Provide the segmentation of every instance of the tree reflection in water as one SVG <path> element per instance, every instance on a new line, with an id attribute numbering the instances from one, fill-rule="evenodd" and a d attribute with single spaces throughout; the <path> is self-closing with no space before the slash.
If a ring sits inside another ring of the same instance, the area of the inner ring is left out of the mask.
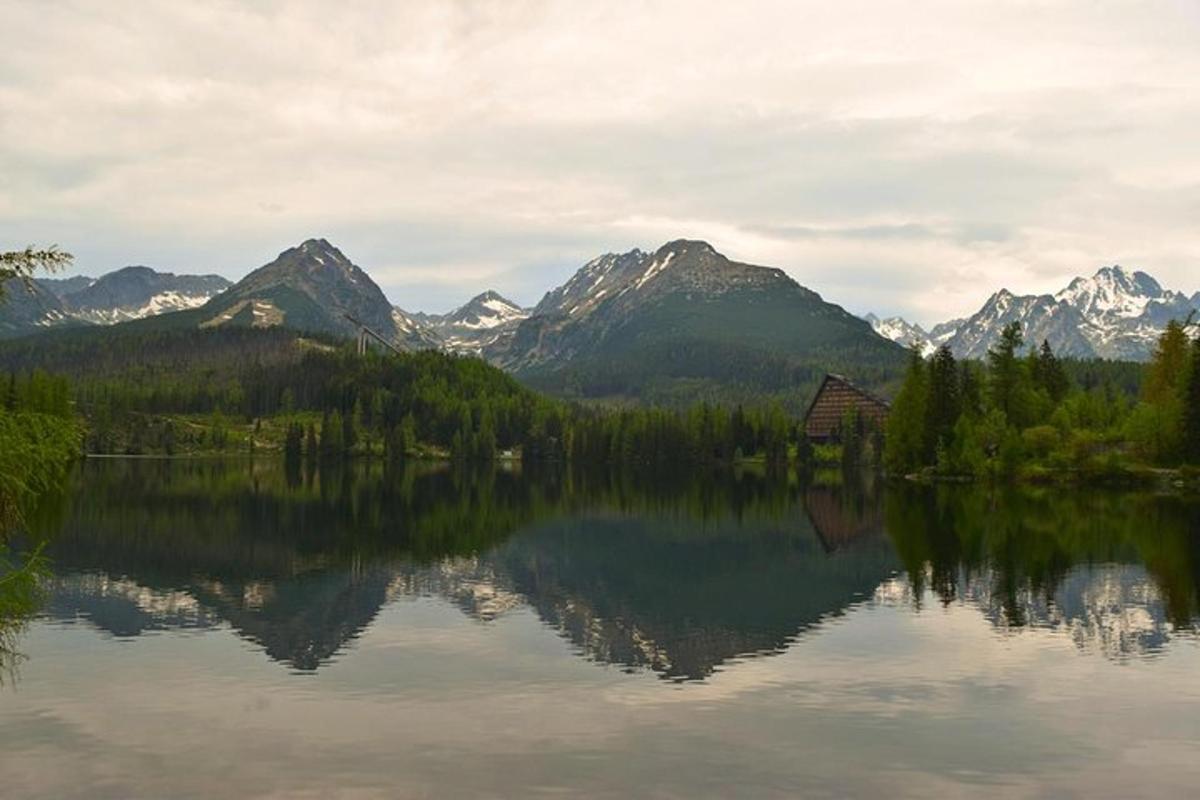
<path id="1" fill-rule="evenodd" d="M 1191 630 L 1197 611 L 1198 506 L 1194 501 L 1148 494 L 985 490 L 968 487 L 885 487 L 870 479 L 802 484 L 796 477 L 748 471 L 654 476 L 631 474 L 493 469 L 471 472 L 421 464 L 390 471 L 377 462 L 308 472 L 265 461 L 93 461 L 82 465 L 47 550 L 55 572 L 45 613 L 56 620 L 82 620 L 114 636 L 226 625 L 293 670 L 313 671 L 333 661 L 396 597 L 439 596 L 486 623 L 518 608 L 531 608 L 583 657 L 629 669 L 649 669 L 673 681 L 702 680 L 738 659 L 777 653 L 859 604 L 898 600 L 918 610 L 928 601 L 972 604 L 1003 632 L 1034 625 L 1060 631 L 1115 658 L 1155 652 L 1178 630 Z"/>

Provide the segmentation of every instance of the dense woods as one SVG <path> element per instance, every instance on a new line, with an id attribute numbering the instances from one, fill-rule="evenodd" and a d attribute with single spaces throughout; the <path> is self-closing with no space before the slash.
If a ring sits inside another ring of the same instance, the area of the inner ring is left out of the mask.
<path id="1" fill-rule="evenodd" d="M 85 450 L 96 453 L 145 454 L 283 452 L 291 462 L 323 462 L 361 454 L 394 460 L 425 456 L 475 463 L 498 459 L 648 467 L 760 460 L 772 466 L 813 462 L 814 450 L 800 434 L 798 414 L 774 394 L 747 394 L 745 403 L 710 401 L 702 390 L 691 405 L 590 404 L 547 397 L 477 358 L 427 351 L 357 355 L 341 340 L 280 329 L 180 330 L 147 325 L 126 325 L 97 336 L 95 331 L 64 332 L 0 345 L 0 397 L 10 406 L 35 405 L 65 416 L 72 407 L 86 420 Z M 893 476 L 924 471 L 942 476 L 1031 477 L 1070 473 L 1097 478 L 1126 477 L 1139 465 L 1174 467 L 1200 459 L 1196 346 L 1183 323 L 1172 323 L 1162 335 L 1151 365 L 1060 359 L 1046 343 L 1029 348 L 1018 325 L 1010 325 L 983 362 L 959 361 L 944 347 L 927 360 L 914 353 L 895 399 L 882 446 L 872 431 L 848 419 L 837 451 L 818 447 L 816 457 L 851 468 L 874 465 L 882 448 L 884 467 Z M 71 375 L 72 388 L 49 375 Z"/>
<path id="2" fill-rule="evenodd" d="M 247 452 L 256 448 L 281 449 L 290 459 L 327 461 L 353 454 L 376 454 L 393 460 L 421 453 L 465 461 L 485 461 L 506 455 L 534 461 L 580 461 L 617 464 L 726 463 L 742 458 L 785 464 L 796 441 L 796 423 L 780 403 L 762 401 L 744 406 L 700 402 L 689 407 L 603 409 L 545 397 L 479 359 L 426 350 L 400 355 L 372 352 L 362 358 L 335 339 L 307 336 L 284 330 L 229 329 L 190 331 L 124 326 L 102 337 L 69 333 L 7 343 L 0 350 L 0 361 L 10 382 L 25 374 L 46 380 L 44 370 L 72 375 L 76 406 L 87 422 L 86 450 L 97 453 Z"/>
<path id="3" fill-rule="evenodd" d="M 1171 322 L 1159 339 L 1152 363 L 1136 371 L 1141 374 L 1140 388 L 1133 390 L 1128 367 L 1081 364 L 1061 361 L 1046 343 L 1021 354 L 1025 344 L 1019 324 L 1009 324 L 983 363 L 958 362 L 944 346 L 927 360 L 914 352 L 887 426 L 885 464 L 890 473 L 903 474 L 924 470 L 947 476 L 1031 477 L 1066 472 L 1093 478 L 1129 478 L 1139 465 L 1171 467 L 1200 463 L 1200 339 L 1190 341 L 1184 323 Z"/>

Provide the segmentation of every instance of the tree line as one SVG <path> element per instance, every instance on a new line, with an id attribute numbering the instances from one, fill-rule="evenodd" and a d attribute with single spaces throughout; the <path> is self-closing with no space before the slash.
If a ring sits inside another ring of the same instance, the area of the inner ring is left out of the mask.
<path id="1" fill-rule="evenodd" d="M 783 465 L 798 442 L 796 421 L 778 401 L 741 404 L 699 403 L 689 407 L 602 407 L 546 397 L 479 359 L 423 350 L 402 355 L 374 352 L 360 357 L 342 343 L 280 330 L 173 331 L 137 325 L 115 331 L 74 333 L 0 345 L 0 394 L 17 380 L 42 385 L 51 370 L 73 376 L 70 390 L 59 389 L 59 404 L 72 402 L 87 422 L 86 450 L 97 453 L 173 453 L 279 446 L 291 460 L 327 461 L 367 453 L 397 460 L 422 451 L 459 461 L 485 461 L 518 454 L 530 461 L 574 461 L 611 464 L 726 463 L 745 458 Z"/>
<path id="2" fill-rule="evenodd" d="M 1088 372 L 1058 357 L 1046 341 L 1022 354 L 1025 343 L 1019 323 L 1008 324 L 982 363 L 957 360 L 944 346 L 927 360 L 914 350 L 887 424 L 883 463 L 891 474 L 926 471 L 942 475 L 975 476 L 1031 476 L 1066 470 L 1096 477 L 1125 477 L 1137 463 L 1170 467 L 1200 463 L 1200 338 L 1189 340 L 1186 323 L 1172 321 L 1160 337 L 1151 363 L 1141 369 L 1140 389 L 1130 394 L 1126 369 L 1098 369 Z M 1071 373 L 1089 378 L 1085 383 L 1072 378 Z"/>

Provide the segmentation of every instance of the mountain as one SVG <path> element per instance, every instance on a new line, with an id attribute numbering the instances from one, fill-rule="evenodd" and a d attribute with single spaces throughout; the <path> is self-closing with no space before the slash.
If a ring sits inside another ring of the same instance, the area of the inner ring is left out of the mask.
<path id="1" fill-rule="evenodd" d="M 478 295 L 462 306 L 444 315 L 413 315 L 417 322 L 424 324 L 438 335 L 444 348 L 454 352 L 474 354 L 506 345 L 521 322 L 529 316 L 530 312 L 492 290 L 488 290 Z"/>
<path id="2" fill-rule="evenodd" d="M 536 386 L 562 394 L 586 397 L 631 396 L 662 402 L 685 401 L 720 394 L 725 397 L 775 392 L 796 406 L 828 369 L 844 370 L 871 384 L 891 376 L 905 358 L 903 350 L 872 331 L 870 325 L 797 283 L 781 270 L 731 261 L 704 241 L 676 240 L 650 254 L 636 249 L 624 254 L 605 254 L 585 264 L 566 284 L 548 293 L 506 343 L 484 350 L 486 356 Z"/>
<path id="3" fill-rule="evenodd" d="M 74 276 L 66 278 L 40 278 L 35 281 L 43 288 L 49 291 L 61 300 L 66 301 L 72 294 L 87 288 L 95 283 L 97 279 L 89 276 Z"/>
<path id="4" fill-rule="evenodd" d="M 73 319 L 56 296 L 37 281 L 26 283 L 18 279 L 11 279 L 3 284 L 3 298 L 0 302 L 0 338 L 9 338 L 27 335 L 54 328 L 81 324 Z"/>
<path id="5" fill-rule="evenodd" d="M 1170 319 L 1183 319 L 1200 308 L 1200 291 L 1191 297 L 1164 288 L 1146 272 L 1128 270 L 1118 265 L 1099 269 L 1091 278 L 1078 277 L 1055 295 L 1016 295 L 1004 288 L 992 295 L 979 311 L 967 318 L 942 323 L 928 332 L 897 317 L 882 321 L 868 314 L 873 326 L 881 335 L 906 344 L 915 340 L 927 353 L 944 343 L 959 358 L 982 358 L 997 340 L 1005 324 L 1020 322 L 1027 343 L 1034 346 L 1045 339 L 1061 355 L 1085 358 L 1098 357 L 1117 360 L 1147 361 L 1160 334 Z"/>
<path id="6" fill-rule="evenodd" d="M 107 274 L 80 288 L 71 288 L 70 284 L 64 284 L 59 296 L 71 315 L 82 320 L 98 324 L 111 324 L 201 306 L 232 284 L 219 275 L 178 275 L 158 272 L 145 266 L 130 266 Z"/>
<path id="7" fill-rule="evenodd" d="M 257 269 L 198 309 L 201 328 L 240 325 L 259 327 L 284 326 L 298 330 L 355 336 L 358 328 L 346 315 L 358 319 L 381 336 L 401 347 L 422 348 L 438 346 L 437 337 L 427 327 L 392 306 L 380 289 L 365 272 L 325 239 L 310 239 L 297 246 L 284 251 L 273 261 Z"/>
<path id="8" fill-rule="evenodd" d="M 967 319 L 946 343 L 958 358 L 985 358 L 988 349 L 998 341 L 1002 329 L 1011 322 L 1019 322 L 1027 342 L 1033 344 L 1048 340 L 1060 356 L 1089 357 L 1095 355 L 1090 343 L 1083 334 L 1085 319 L 1079 310 L 1065 304 L 1061 304 L 1049 295 L 1015 296 L 1005 288 L 991 296 L 981 310 Z"/>
<path id="9" fill-rule="evenodd" d="M 931 335 L 918 324 L 908 322 L 902 318 L 897 316 L 881 319 L 873 314 L 869 313 L 863 317 L 879 335 L 906 347 L 918 346 L 924 356 L 929 356 L 938 348 L 933 342 Z"/>

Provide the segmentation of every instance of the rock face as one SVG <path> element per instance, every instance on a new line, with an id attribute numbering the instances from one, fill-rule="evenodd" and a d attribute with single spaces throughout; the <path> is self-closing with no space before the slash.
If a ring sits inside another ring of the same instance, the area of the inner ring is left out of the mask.
<path id="1" fill-rule="evenodd" d="M 781 270 L 731 261 L 704 241 L 676 240 L 651 253 L 638 250 L 601 256 L 585 264 L 566 284 L 548 292 L 508 342 L 485 350 L 485 356 L 519 374 L 551 376 L 568 370 L 594 383 L 603 371 L 617 376 L 611 388 L 619 392 L 618 383 L 634 385 L 649 374 L 658 379 L 780 384 L 818 368 L 809 360 L 819 356 L 826 364 L 849 361 L 891 362 L 903 357 L 902 350 L 873 332 L 870 325 L 797 283 Z"/>
<path id="2" fill-rule="evenodd" d="M 158 272 L 145 266 L 131 266 L 107 274 L 85 286 L 76 288 L 70 284 L 63 286 L 60 297 L 71 314 L 79 319 L 97 324 L 112 324 L 201 306 L 230 286 L 230 282 L 219 275 L 180 275 Z"/>
<path id="3" fill-rule="evenodd" d="M 898 317 L 882 321 L 868 314 L 878 333 L 906 345 L 915 342 L 927 353 L 944 343 L 960 358 L 981 358 L 997 340 L 1005 324 L 1020 322 L 1027 343 L 1034 344 L 1046 340 L 1060 354 L 1085 358 L 1090 357 L 1142 361 L 1149 359 L 1159 335 L 1171 319 L 1184 319 L 1194 311 L 1200 311 L 1200 291 L 1192 296 L 1165 289 L 1150 275 L 1116 266 L 1100 268 L 1091 278 L 1075 278 L 1067 287 L 1053 295 L 1016 295 L 1004 288 L 992 295 L 980 310 L 967 319 L 943 323 L 928 333 Z"/>
<path id="4" fill-rule="evenodd" d="M 411 314 L 414 323 L 425 325 L 438 336 L 444 348 L 453 352 L 478 355 L 507 344 L 521 322 L 529 316 L 529 311 L 504 297 L 494 290 L 488 290 L 478 295 L 462 306 L 444 315 Z"/>
<path id="5" fill-rule="evenodd" d="M 324 239 L 311 239 L 282 253 L 275 260 L 257 269 L 200 308 L 201 326 L 246 325 L 259 328 L 281 325 L 300 330 L 350 336 L 356 333 L 356 326 L 347 316 L 353 317 L 399 346 L 410 348 L 435 347 L 438 342 L 436 336 L 401 311 L 394 309 L 381 290 L 365 272 Z"/>

